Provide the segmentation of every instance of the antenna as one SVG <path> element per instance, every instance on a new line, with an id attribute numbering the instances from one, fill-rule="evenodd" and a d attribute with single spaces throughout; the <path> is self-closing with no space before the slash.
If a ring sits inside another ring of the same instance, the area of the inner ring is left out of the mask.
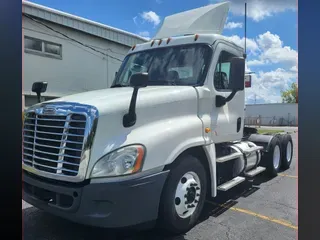
<path id="1" fill-rule="evenodd" d="M 244 42 L 244 58 L 246 59 L 247 56 L 246 51 L 246 46 L 247 30 L 247 4 L 245 1 L 245 12 L 244 19 L 245 17 L 244 22 L 244 39 L 245 37 Z"/>

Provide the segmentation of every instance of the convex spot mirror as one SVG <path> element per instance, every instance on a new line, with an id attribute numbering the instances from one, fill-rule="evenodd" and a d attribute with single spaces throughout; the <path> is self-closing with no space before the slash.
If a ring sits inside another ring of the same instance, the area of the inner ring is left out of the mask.
<path id="1" fill-rule="evenodd" d="M 32 92 L 34 92 L 38 94 L 38 93 L 42 93 L 46 92 L 48 83 L 46 82 L 34 82 L 32 86 Z"/>
<path id="2" fill-rule="evenodd" d="M 230 66 L 230 79 L 229 77 L 230 82 L 230 86 L 233 91 L 240 91 L 244 90 L 245 69 L 245 59 L 241 57 L 234 57 L 231 59 Z"/>

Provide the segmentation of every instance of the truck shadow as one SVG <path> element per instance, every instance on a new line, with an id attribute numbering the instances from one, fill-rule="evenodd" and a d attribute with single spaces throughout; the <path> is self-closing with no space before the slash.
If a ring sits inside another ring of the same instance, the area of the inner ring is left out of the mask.
<path id="1" fill-rule="evenodd" d="M 207 199 L 204 209 L 200 218 L 199 223 L 205 221 L 211 217 L 217 218 L 225 212 L 228 211 L 238 203 L 238 199 L 242 198 L 246 198 L 253 194 L 259 190 L 261 184 L 268 182 L 273 179 L 266 174 L 261 174 L 250 180 L 248 180 L 242 183 L 230 190 L 225 192 L 219 192 L 218 196 L 214 198 Z"/>
<path id="2" fill-rule="evenodd" d="M 80 225 L 44 212 L 33 207 L 23 209 L 23 234 L 25 240 L 43 239 L 68 240 L 76 239 L 81 240 L 140 240 L 144 239 L 161 240 L 186 240 L 185 236 L 167 237 L 161 232 L 155 229 L 145 230 L 140 231 L 127 229 L 115 230 L 97 228 Z M 246 181 L 233 189 L 226 192 L 219 192 L 218 197 L 208 200 L 206 203 L 198 224 L 209 219 L 211 217 L 217 218 L 222 214 L 238 203 L 238 198 L 245 198 L 249 196 L 260 189 L 259 185 L 272 180 L 264 175 L 262 175 L 250 181 Z"/>
<path id="3" fill-rule="evenodd" d="M 155 229 L 145 230 L 121 229 L 116 230 L 112 229 L 104 229 L 81 225 L 52 215 L 42 211 L 34 207 L 30 207 L 22 210 L 23 224 L 23 236 L 24 240 L 44 239 L 47 240 L 118 240 L 140 240 L 144 239 L 151 240 L 185 240 L 184 236 L 167 237 L 159 231 Z"/>

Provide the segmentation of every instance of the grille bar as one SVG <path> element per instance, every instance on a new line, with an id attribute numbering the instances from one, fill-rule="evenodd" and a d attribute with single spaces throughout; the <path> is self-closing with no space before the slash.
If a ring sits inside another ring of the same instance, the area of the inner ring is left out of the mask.
<path id="1" fill-rule="evenodd" d="M 53 153 L 47 152 L 36 150 L 34 150 L 34 153 L 38 153 L 46 154 L 60 157 L 64 157 L 77 158 L 81 158 L 76 156 L 75 156 L 62 153 L 57 154 Z M 32 150 L 32 149 L 24 147 L 24 149 L 28 150 Z M 35 154 L 33 155 L 36 156 Z M 61 149 L 63 149 L 62 147 Z"/>
<path id="2" fill-rule="evenodd" d="M 37 143 L 35 143 L 37 147 L 38 146 L 48 148 L 60 149 L 64 147 L 58 147 L 46 145 L 41 144 Z M 73 151 L 77 151 L 81 152 L 82 151 L 81 149 L 71 148 L 66 147 L 63 149 Z M 24 143 L 29 144 L 33 144 L 33 143 L 26 141 L 24 141 Z"/>
<path id="3" fill-rule="evenodd" d="M 61 142 L 61 140 L 51 139 L 42 138 L 38 137 L 35 137 L 37 141 L 38 140 L 50 141 L 55 142 Z M 63 142 L 77 144 L 82 144 L 82 142 L 77 141 L 73 141 L 67 140 Z M 26 135 L 23 137 L 33 138 L 33 136 L 30 136 Z"/>
<path id="4" fill-rule="evenodd" d="M 64 135 L 67 133 L 62 133 L 48 132 L 40 131 L 36 131 L 36 133 L 44 134 L 55 135 Z M 68 136 L 81 137 L 83 137 L 83 135 L 73 134 L 68 134 Z M 33 132 L 36 130 L 24 129 L 24 131 Z M 37 124 L 36 127 L 38 127 Z"/>
<path id="5" fill-rule="evenodd" d="M 52 121 L 61 122 L 65 122 L 66 120 L 60 119 L 45 119 L 42 118 L 38 120 L 45 121 Z M 76 120 L 68 120 L 69 121 L 75 122 L 78 123 L 86 123 L 86 121 Z M 29 120 L 36 120 L 36 118 L 29 118 Z"/>
<path id="6" fill-rule="evenodd" d="M 50 159 L 44 158 L 43 158 L 36 156 L 35 158 L 45 161 L 53 162 L 55 163 L 59 163 L 59 161 L 55 161 Z M 79 166 L 79 164 L 73 163 L 62 161 L 60 161 L 61 163 L 74 166 Z M 24 159 L 24 161 L 26 161 L 33 162 L 29 160 L 27 160 L 29 159 Z M 24 155 L 29 156 L 31 155 L 26 155 L 24 152 Z"/>
<path id="7" fill-rule="evenodd" d="M 65 128 L 63 127 L 57 126 L 43 125 L 37 124 L 38 127 L 42 127 L 55 128 Z M 78 129 L 85 130 L 85 128 L 80 128 L 69 126 L 69 129 Z M 27 123 L 24 125 L 29 126 L 35 126 L 35 124 L 31 124 Z"/>
<path id="8" fill-rule="evenodd" d="M 77 173 L 77 171 L 72 170 L 60 167 L 61 168 L 57 167 L 53 167 L 46 165 L 44 165 L 34 162 L 34 165 L 37 166 L 50 169 L 55 170 L 57 170 L 57 173 L 60 174 L 63 172 L 61 171 L 66 171 L 72 173 Z"/>

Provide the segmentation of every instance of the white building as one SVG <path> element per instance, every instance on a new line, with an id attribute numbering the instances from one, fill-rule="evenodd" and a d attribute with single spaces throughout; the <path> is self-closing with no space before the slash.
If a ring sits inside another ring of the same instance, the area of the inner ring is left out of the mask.
<path id="1" fill-rule="evenodd" d="M 48 82 L 47 92 L 43 94 L 45 99 L 49 99 L 86 91 L 106 88 L 110 87 L 115 75 L 123 59 L 128 51 L 133 45 L 147 41 L 146 39 L 134 34 L 59 11 L 29 2 L 23 1 L 23 43 L 24 48 L 23 59 L 23 97 L 26 107 L 36 103 L 35 94 L 31 92 L 32 82 L 43 81 Z"/>

